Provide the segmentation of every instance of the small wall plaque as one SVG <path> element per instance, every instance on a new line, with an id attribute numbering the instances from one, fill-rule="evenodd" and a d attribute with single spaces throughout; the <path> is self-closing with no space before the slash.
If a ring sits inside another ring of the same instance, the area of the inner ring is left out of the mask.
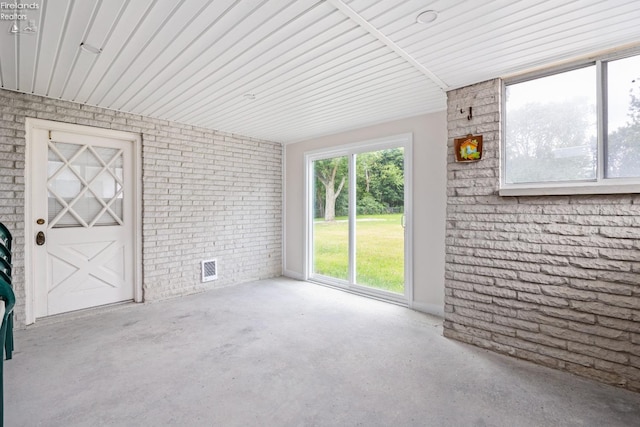
<path id="1" fill-rule="evenodd" d="M 470 134 L 463 138 L 458 138 L 454 140 L 454 149 L 457 162 L 472 162 L 480 160 L 482 156 L 482 135 L 472 135 Z"/>

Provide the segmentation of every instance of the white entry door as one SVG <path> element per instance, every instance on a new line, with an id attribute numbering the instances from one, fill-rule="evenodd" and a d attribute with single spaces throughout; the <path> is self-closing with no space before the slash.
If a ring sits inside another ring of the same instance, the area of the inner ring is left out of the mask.
<path id="1" fill-rule="evenodd" d="M 136 234 L 135 205 L 135 144 L 127 140 L 81 133 L 34 128 L 30 137 L 32 148 L 32 222 L 33 237 L 32 241 L 35 317 L 40 317 L 134 299 L 136 291 L 135 276 L 135 238 Z"/>

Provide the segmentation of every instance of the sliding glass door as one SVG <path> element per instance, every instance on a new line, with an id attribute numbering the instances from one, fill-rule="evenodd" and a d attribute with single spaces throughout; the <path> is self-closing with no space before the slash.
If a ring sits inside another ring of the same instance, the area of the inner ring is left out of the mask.
<path id="1" fill-rule="evenodd" d="M 407 240 L 409 219 L 408 210 L 409 158 L 406 153 L 410 150 L 410 134 L 385 140 L 348 146 L 307 155 L 308 239 L 308 279 L 399 302 L 406 302 L 411 295 L 407 271 L 407 254 L 410 247 Z"/>

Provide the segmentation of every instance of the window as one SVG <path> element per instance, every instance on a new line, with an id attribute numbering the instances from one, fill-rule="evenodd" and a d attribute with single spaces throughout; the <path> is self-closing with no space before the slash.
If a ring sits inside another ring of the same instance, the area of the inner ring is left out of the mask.
<path id="1" fill-rule="evenodd" d="M 540 76 L 505 83 L 504 101 L 505 125 L 503 153 L 501 195 L 603 193 L 640 192 L 640 55 L 621 58 L 606 58 Z"/>
<path id="2" fill-rule="evenodd" d="M 632 57 L 609 62 L 607 69 L 607 94 L 608 101 L 607 105 L 606 136 L 607 170 L 606 177 L 611 178 L 625 178 L 640 177 L 640 55 Z"/>

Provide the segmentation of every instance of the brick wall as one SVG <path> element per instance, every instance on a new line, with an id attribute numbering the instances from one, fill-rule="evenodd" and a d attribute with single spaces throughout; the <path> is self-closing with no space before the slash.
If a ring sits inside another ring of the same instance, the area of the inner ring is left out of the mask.
<path id="1" fill-rule="evenodd" d="M 494 80 L 448 92 L 448 190 L 446 254 L 445 336 L 503 353 L 640 392 L 640 195 L 499 197 L 500 81 Z M 452 140 L 469 133 L 483 135 L 484 159 L 476 163 L 455 163 Z M 467 112 L 459 112 L 473 106 L 473 120 L 466 120 Z"/>
<path id="2" fill-rule="evenodd" d="M 0 90 L 0 220 L 10 228 L 15 237 L 14 279 L 17 298 L 16 313 L 18 325 L 24 324 L 24 179 L 25 157 L 25 118 L 30 117 L 132 132 L 142 134 L 143 184 L 143 284 L 145 301 L 197 292 L 208 288 L 281 275 L 282 148 L 280 144 L 159 120 L 58 100 Z M 218 258 L 218 281 L 202 284 L 200 276 L 200 260 Z"/>

